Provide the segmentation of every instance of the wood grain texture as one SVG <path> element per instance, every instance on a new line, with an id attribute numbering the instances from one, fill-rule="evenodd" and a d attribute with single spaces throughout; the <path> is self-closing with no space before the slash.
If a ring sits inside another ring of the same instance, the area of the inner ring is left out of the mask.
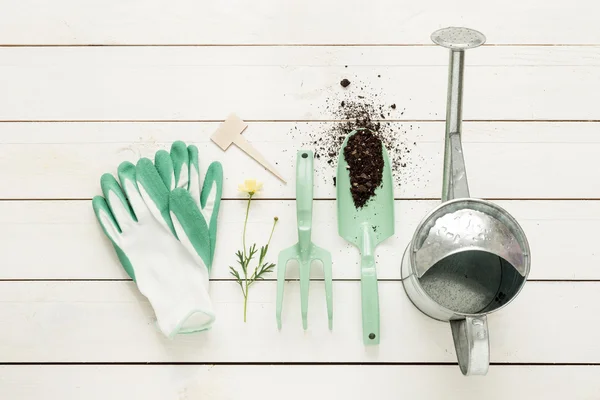
<path id="1" fill-rule="evenodd" d="M 132 366 L 119 365 L 105 366 L 86 365 L 66 366 L 29 366 L 0 366 L 0 390 L 7 398 L 23 400 L 37 400 L 41 398 L 68 400 L 142 399 L 149 400 L 194 400 L 203 399 L 234 400 L 246 398 L 252 399 L 277 400 L 284 396 L 289 400 L 303 400 L 310 397 L 357 400 L 373 397 L 382 400 L 393 400 L 404 397 L 416 400 L 446 398 L 501 400 L 527 400 L 541 398 L 549 400 L 576 399 L 594 399 L 600 389 L 600 366 L 491 366 L 488 376 L 475 379 L 464 379 L 456 366 L 224 366 L 166 365 Z M 266 384 L 255 384 L 267 380 Z"/>
<path id="2" fill-rule="evenodd" d="M 212 330 L 200 334 L 182 335 L 170 341 L 164 338 L 155 326 L 152 310 L 131 282 L 0 282 L 0 318 L 5 326 L 19 328 L 0 330 L 0 362 L 197 362 L 209 364 L 219 362 L 260 362 L 267 363 L 290 362 L 325 362 L 354 363 L 393 362 L 456 362 L 449 324 L 430 319 L 415 308 L 406 295 L 401 282 L 379 282 L 381 325 L 381 342 L 379 346 L 365 347 L 362 340 L 360 293 L 360 282 L 335 282 L 333 287 L 334 313 L 333 332 L 327 329 L 323 282 L 313 282 L 310 291 L 307 332 L 301 328 L 299 287 L 296 281 L 286 284 L 282 317 L 283 329 L 278 332 L 275 321 L 276 282 L 260 282 L 253 286 L 248 303 L 248 323 L 243 322 L 243 299 L 236 282 L 212 282 L 210 291 L 217 318 Z M 600 363 L 600 348 L 596 340 L 600 332 L 600 325 L 586 322 L 585 329 L 574 329 L 600 312 L 599 283 L 570 283 L 528 282 L 514 302 L 489 317 L 491 363 Z"/>
<path id="3" fill-rule="evenodd" d="M 327 102 L 336 104 L 344 98 L 367 94 L 377 97 L 382 104 L 396 104 L 400 107 L 388 118 L 397 119 L 442 120 L 445 114 L 447 75 L 447 49 L 433 47 L 390 47 L 378 49 L 375 57 L 365 56 L 360 48 L 344 49 L 344 61 L 325 48 L 315 52 L 294 53 L 295 47 L 245 48 L 241 55 L 238 47 L 120 47 L 12 48 L 0 48 L 0 59 L 8 60 L 0 64 L 0 87 L 12 96 L 0 97 L 0 120 L 222 120 L 231 112 L 236 112 L 245 120 L 328 120 L 336 118 Z M 564 65 L 537 63 L 525 67 L 522 60 L 533 57 L 529 47 L 510 47 L 512 57 L 482 58 L 479 66 L 466 59 L 464 117 L 468 120 L 599 120 L 600 112 L 595 106 L 600 100 L 600 84 L 593 61 L 584 60 L 586 55 L 598 55 L 598 49 L 583 48 L 581 57 L 564 58 L 564 53 L 575 50 L 551 47 L 538 50 L 547 59 L 561 53 Z M 347 77 L 353 82 L 345 91 L 338 83 Z M 471 52 L 475 54 L 485 49 L 476 49 Z"/>
<path id="4" fill-rule="evenodd" d="M 209 161 L 220 160 L 224 167 L 224 197 L 229 198 L 243 198 L 237 190 L 238 184 L 251 177 L 265 182 L 265 189 L 260 198 L 295 198 L 295 180 L 296 152 L 301 149 L 320 149 L 313 143 L 315 138 L 327 137 L 333 123 L 251 123 L 243 135 L 271 161 L 288 180 L 287 186 L 234 146 L 224 152 L 208 139 L 219 123 L 0 123 L 0 170 L 12 172 L 4 175 L 0 191 L 0 199 L 72 199 L 91 198 L 100 192 L 99 181 L 102 174 L 108 172 L 115 174 L 119 163 L 126 160 L 135 162 L 141 157 L 153 158 L 157 149 L 169 149 L 174 140 L 180 139 L 199 146 L 202 170 L 206 170 Z M 600 198 L 600 171 L 597 167 L 596 156 L 600 151 L 599 123 L 571 123 L 465 122 L 464 127 L 464 151 L 470 188 L 473 196 L 487 198 L 570 198 L 575 199 Z M 444 122 L 396 122 L 391 124 L 403 149 L 398 153 L 407 167 L 397 169 L 395 193 L 396 199 L 440 198 L 443 155 Z M 325 156 L 315 160 L 315 198 L 335 199 L 333 180 L 336 172 L 336 163 L 329 164 Z"/>
<path id="5" fill-rule="evenodd" d="M 45 201 L 25 202 L 5 201 L 0 203 L 0 251 L 7 258 L 0 265 L 0 279 L 128 279 L 108 241 L 103 234 L 94 216 L 90 201 Z M 597 250 L 595 233 L 600 215 L 600 201 L 498 201 L 497 203 L 515 216 L 527 234 L 532 254 L 530 279 L 581 280 L 600 280 L 600 255 Z M 400 279 L 400 259 L 419 221 L 440 202 L 437 201 L 396 201 L 396 234 L 376 248 L 378 279 Z M 360 279 L 359 254 L 337 234 L 335 201 L 316 201 L 314 205 L 312 240 L 332 253 L 334 279 Z M 264 244 L 270 232 L 272 218 L 277 215 L 281 220 L 271 245 L 268 259 L 276 262 L 279 251 L 297 242 L 295 201 L 257 201 L 252 207 L 248 228 L 248 243 Z M 211 279 L 230 279 L 228 265 L 235 265 L 235 252 L 241 248 L 241 236 L 246 202 L 240 201 L 223 201 L 219 221 L 219 237 Z M 293 262 L 288 265 L 287 279 L 298 279 L 298 267 Z M 323 279 L 322 269 L 317 263 L 312 270 L 312 278 Z M 31 251 L 32 240 L 37 250 Z M 277 279 L 273 273 L 268 279 Z"/>
<path id="6" fill-rule="evenodd" d="M 252 2 L 237 0 L 215 3 L 185 0 L 174 3 L 166 0 L 88 1 L 84 4 L 75 0 L 61 0 L 48 3 L 42 0 L 20 0 L 17 6 L 5 0 L 0 4 L 5 11 L 0 19 L 0 35 L 4 44 L 170 44 L 174 43 L 209 44 L 251 44 L 272 43 L 295 44 L 322 43 L 351 44 L 385 44 L 430 43 L 429 35 L 438 28 L 457 25 L 480 29 L 488 36 L 489 43 L 498 44 L 542 43 L 549 44 L 600 44 L 600 36 L 597 32 L 595 15 L 597 8 L 593 0 L 577 0 L 566 2 L 531 0 L 503 3 L 501 7 L 491 8 L 475 0 L 463 0 L 458 3 L 451 3 L 440 0 L 424 3 L 407 0 L 378 0 L 366 2 L 353 0 L 342 3 L 332 0 L 309 0 L 302 3 L 282 3 L 275 0 L 263 0 Z"/>

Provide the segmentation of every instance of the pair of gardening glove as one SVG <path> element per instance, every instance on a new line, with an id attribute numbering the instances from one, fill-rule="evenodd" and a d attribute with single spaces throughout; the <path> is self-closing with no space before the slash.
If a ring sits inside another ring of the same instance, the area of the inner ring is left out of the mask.
<path id="1" fill-rule="evenodd" d="M 139 290 L 149 301 L 154 311 L 159 329 L 169 339 L 179 333 L 191 333 L 209 329 L 216 318 L 209 294 L 209 274 L 211 270 L 215 249 L 217 230 L 217 220 L 222 192 L 223 172 L 220 162 L 211 163 L 202 182 L 200 178 L 197 147 L 178 141 L 173 143 L 170 153 L 164 150 L 156 152 L 154 163 L 149 158 L 142 158 L 134 165 L 129 162 L 122 162 L 118 168 L 118 181 L 108 172 L 101 177 L 102 196 L 93 197 L 92 206 L 102 229 L 111 242 L 123 267 L 136 284 Z"/>

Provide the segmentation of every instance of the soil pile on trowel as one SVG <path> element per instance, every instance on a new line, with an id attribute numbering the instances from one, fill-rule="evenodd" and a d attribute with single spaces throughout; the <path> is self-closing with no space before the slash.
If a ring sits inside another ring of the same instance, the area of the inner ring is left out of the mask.
<path id="1" fill-rule="evenodd" d="M 413 125 L 409 123 L 391 122 L 386 120 L 393 119 L 401 119 L 406 109 L 391 101 L 384 102 L 378 94 L 372 91 L 355 77 L 351 81 L 345 78 L 341 80 L 337 86 L 340 90 L 326 100 L 326 108 L 339 123 L 323 123 L 323 129 L 312 130 L 308 132 L 309 140 L 305 145 L 310 145 L 314 150 L 316 159 L 325 161 L 332 169 L 331 183 L 336 184 L 334 171 L 337 165 L 337 160 L 342 144 L 349 133 L 358 129 L 364 129 L 379 140 L 385 147 L 389 156 L 394 183 L 398 186 L 413 178 L 416 171 L 410 168 L 413 157 L 411 150 L 416 146 L 416 142 L 407 138 L 411 135 L 407 132 L 413 129 Z"/>
<path id="2" fill-rule="evenodd" d="M 381 185 L 383 172 L 384 162 L 382 154 L 382 143 L 380 139 L 374 135 L 372 131 L 365 129 L 359 131 L 350 137 L 344 149 L 344 158 L 348 166 L 351 186 L 350 189 L 356 209 L 364 206 L 369 199 L 374 195 L 376 189 Z"/>

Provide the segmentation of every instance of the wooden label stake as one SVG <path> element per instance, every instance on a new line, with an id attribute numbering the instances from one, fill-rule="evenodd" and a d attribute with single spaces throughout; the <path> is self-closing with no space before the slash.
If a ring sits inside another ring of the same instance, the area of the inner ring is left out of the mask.
<path id="1" fill-rule="evenodd" d="M 232 144 L 234 144 L 272 173 L 283 182 L 286 183 L 285 179 L 280 175 L 270 163 L 268 163 L 264 157 L 242 136 L 242 132 L 249 126 L 244 121 L 234 114 L 230 114 L 227 118 L 219 127 L 211 137 L 211 140 L 217 144 L 224 152 Z"/>

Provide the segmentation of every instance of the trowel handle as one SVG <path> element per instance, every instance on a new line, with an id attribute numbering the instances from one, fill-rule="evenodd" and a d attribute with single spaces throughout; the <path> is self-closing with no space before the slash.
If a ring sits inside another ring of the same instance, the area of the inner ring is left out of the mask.
<path id="1" fill-rule="evenodd" d="M 313 160 L 314 156 L 312 151 L 308 150 L 300 150 L 297 154 L 296 189 L 297 222 L 299 242 L 302 250 L 307 250 L 311 240 L 312 216 L 313 190 Z"/>
<path id="2" fill-rule="evenodd" d="M 361 291 L 362 311 L 363 333 L 363 340 L 365 345 L 374 345 L 379 344 L 380 340 L 379 296 L 378 293 L 378 285 L 375 260 L 374 254 L 375 246 L 373 239 L 372 226 L 365 224 L 362 231 L 362 236 L 360 244 L 361 258 Z"/>

